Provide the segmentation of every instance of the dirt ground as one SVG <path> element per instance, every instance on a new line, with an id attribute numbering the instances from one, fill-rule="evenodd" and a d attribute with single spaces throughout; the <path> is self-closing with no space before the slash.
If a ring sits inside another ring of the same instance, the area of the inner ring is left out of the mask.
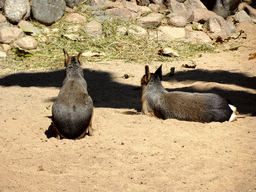
<path id="1" fill-rule="evenodd" d="M 0 136 L 0 191 L 148 191 L 256 191 L 256 59 L 248 60 L 249 54 L 256 52 L 256 36 L 250 38 L 231 41 L 230 43 L 243 42 L 237 51 L 225 51 L 224 47 L 219 53 L 205 54 L 198 58 L 193 59 L 197 66 L 193 69 L 181 68 L 185 61 L 179 61 L 170 63 L 149 63 L 152 72 L 161 64 L 163 64 L 163 85 L 168 91 L 179 90 L 194 92 L 214 92 L 230 100 L 237 108 L 240 114 L 248 114 L 243 118 L 239 118 L 234 122 L 217 123 L 219 122 L 205 123 L 189 122 L 172 119 L 164 120 L 137 114 L 141 110 L 140 93 L 140 80 L 144 72 L 144 63 L 126 63 L 122 61 L 118 61 L 91 63 L 84 63 L 83 67 L 88 86 L 88 91 L 93 99 L 95 107 L 93 121 L 94 137 L 87 136 L 80 140 L 58 140 L 52 136 L 51 127 L 51 107 L 58 94 L 64 78 L 64 70 L 30 73 L 1 70 L 0 87 L 0 119 L 1 123 Z M 176 67 L 175 75 L 170 78 L 168 74 L 171 67 Z M 130 78 L 123 78 L 124 74 L 128 74 Z"/>

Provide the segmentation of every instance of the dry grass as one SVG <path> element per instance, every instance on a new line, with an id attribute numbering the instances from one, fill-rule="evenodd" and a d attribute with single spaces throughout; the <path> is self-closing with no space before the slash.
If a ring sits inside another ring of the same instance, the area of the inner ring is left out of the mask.
<path id="1" fill-rule="evenodd" d="M 101 53 L 101 56 L 93 57 L 83 57 L 84 62 L 88 61 L 113 60 L 121 59 L 130 62 L 138 62 L 149 63 L 153 61 L 171 61 L 181 59 L 190 59 L 196 57 L 200 54 L 206 52 L 213 52 L 214 47 L 208 44 L 182 41 L 175 41 L 163 42 L 154 40 L 148 36 L 144 37 L 140 37 L 132 35 L 121 35 L 117 33 L 117 28 L 121 26 L 128 28 L 132 25 L 136 24 L 136 20 L 123 20 L 117 19 L 111 22 L 102 22 L 103 30 L 102 36 L 97 40 L 87 36 L 83 30 L 84 23 L 77 32 L 68 32 L 68 27 L 79 25 L 72 23 L 66 22 L 64 17 L 63 18 L 51 26 L 47 27 L 37 22 L 33 21 L 33 24 L 42 31 L 42 37 L 35 37 L 39 43 L 39 48 L 35 51 L 28 51 L 34 55 L 30 57 L 19 56 L 11 51 L 8 52 L 8 57 L 5 62 L 13 64 L 11 66 L 18 70 L 26 70 L 35 71 L 42 70 L 44 71 L 58 69 L 63 67 L 63 58 L 64 60 L 62 49 L 65 48 L 70 55 L 75 55 L 82 50 L 86 52 L 94 52 Z M 170 47 L 176 51 L 180 56 L 178 58 L 159 56 L 157 51 L 163 47 Z M 79 40 L 72 40 L 65 37 L 66 34 L 74 34 L 79 36 Z M 82 13 L 89 21 L 94 19 L 92 14 L 89 12 L 87 13 Z M 44 28 L 49 28 L 50 33 L 44 33 Z M 55 29 L 60 29 L 56 32 L 51 32 Z"/>

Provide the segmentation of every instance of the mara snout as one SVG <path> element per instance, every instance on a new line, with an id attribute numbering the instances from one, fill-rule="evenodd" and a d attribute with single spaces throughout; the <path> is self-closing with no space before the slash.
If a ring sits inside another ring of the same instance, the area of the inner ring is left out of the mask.
<path id="1" fill-rule="evenodd" d="M 141 91 L 142 113 L 148 115 L 155 116 L 159 118 L 165 119 L 174 118 L 180 120 L 192 121 L 201 122 L 209 122 L 214 121 L 219 122 L 230 121 L 234 121 L 236 117 L 236 108 L 233 106 L 228 104 L 225 99 L 216 94 L 210 93 L 193 93 L 176 91 L 170 92 L 166 91 L 162 85 L 161 81 L 162 79 L 162 64 L 154 73 L 150 73 L 148 64 L 145 67 L 145 74 L 141 80 Z"/>
<path id="2" fill-rule="evenodd" d="M 61 89 L 56 100 L 53 105 L 52 110 L 53 129 L 54 129 L 56 133 L 56 137 L 60 138 L 77 139 L 83 138 L 87 134 L 92 137 L 92 131 L 93 102 L 87 91 L 87 84 L 84 78 L 83 70 L 81 66 L 82 64 L 81 59 L 82 51 L 76 56 L 69 57 L 68 53 L 63 48 L 65 58 L 64 62 L 66 69 L 66 75 Z"/>

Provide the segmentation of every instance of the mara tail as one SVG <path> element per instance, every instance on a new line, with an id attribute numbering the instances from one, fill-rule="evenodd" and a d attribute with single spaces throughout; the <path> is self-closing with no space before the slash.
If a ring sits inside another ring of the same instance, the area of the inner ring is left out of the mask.
<path id="1" fill-rule="evenodd" d="M 229 120 L 230 122 L 231 120 L 231 122 L 235 120 L 238 112 L 237 111 L 236 107 L 232 105 L 229 104 L 229 106 L 233 112 L 230 117 Z"/>

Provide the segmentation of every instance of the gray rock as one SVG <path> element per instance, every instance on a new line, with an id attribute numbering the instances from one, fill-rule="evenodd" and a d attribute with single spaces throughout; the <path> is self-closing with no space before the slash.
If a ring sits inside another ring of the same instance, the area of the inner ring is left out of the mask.
<path id="1" fill-rule="evenodd" d="M 129 33 L 127 34 L 130 34 L 138 36 L 143 36 L 147 35 L 147 31 L 143 28 L 140 26 L 138 26 L 134 25 L 130 27 L 127 32 Z"/>
<path id="2" fill-rule="evenodd" d="M 109 5 L 110 1 L 108 0 L 89 0 L 85 1 L 91 6 L 95 8 L 92 9 L 100 9 L 105 8 L 105 5 L 106 7 L 108 3 Z"/>
<path id="3" fill-rule="evenodd" d="M 234 19 L 235 21 L 240 23 L 245 22 L 252 22 L 252 18 L 243 10 L 242 10 L 238 12 L 234 15 Z"/>
<path id="4" fill-rule="evenodd" d="M 84 1 L 85 0 L 65 0 L 67 6 L 71 8 L 72 8 L 80 3 Z"/>
<path id="5" fill-rule="evenodd" d="M 141 27 L 151 29 L 151 28 L 155 28 L 159 26 L 162 20 L 163 15 L 159 13 L 150 13 L 150 14 L 144 17 L 142 17 L 138 19 L 138 23 Z"/>
<path id="6" fill-rule="evenodd" d="M 194 9 L 192 13 L 193 21 L 193 22 L 204 23 L 209 19 L 209 17 L 216 15 L 216 13 L 212 11 L 210 11 L 204 8 L 203 9 L 201 8 L 199 9 Z"/>
<path id="7" fill-rule="evenodd" d="M 181 12 L 185 10 L 186 10 L 186 8 L 184 4 L 185 3 L 180 3 L 175 0 L 169 0 L 166 4 L 168 9 L 169 9 L 174 13 Z"/>
<path id="8" fill-rule="evenodd" d="M 114 2 L 110 4 L 108 4 L 106 12 L 107 14 L 112 16 L 126 18 L 124 19 L 136 18 L 140 17 L 141 14 L 140 7 L 135 3 L 128 2 L 124 1 L 123 3 L 119 2 Z"/>
<path id="9" fill-rule="evenodd" d="M 12 23 L 17 23 L 21 20 L 24 19 L 24 20 L 28 18 L 30 15 L 30 9 L 29 0 L 2 0 L 3 12 L 3 13 L 8 20 Z"/>
<path id="10" fill-rule="evenodd" d="M 107 14 L 115 17 L 121 17 L 126 19 L 130 19 L 132 18 L 132 14 L 131 11 L 127 10 L 129 9 L 123 8 L 115 8 L 111 9 L 107 9 L 106 12 Z"/>
<path id="11" fill-rule="evenodd" d="M 218 15 L 221 16 L 224 18 L 226 18 L 233 13 L 234 10 L 237 9 L 238 4 L 242 1 L 240 0 L 216 0 L 214 4 L 215 5 L 211 5 L 212 9 L 209 9 L 213 11 Z M 203 2 L 207 1 L 209 0 L 203 0 Z"/>
<path id="12" fill-rule="evenodd" d="M 246 3 L 242 2 L 244 3 L 240 3 L 238 7 L 238 11 L 245 10 L 248 14 L 249 16 L 255 19 L 256 19 L 256 9 L 255 9 Z"/>
<path id="13" fill-rule="evenodd" d="M 148 13 L 152 12 L 152 11 L 149 7 L 143 6 L 139 6 L 140 11 L 142 15 Z"/>
<path id="14" fill-rule="evenodd" d="M 0 51 L 0 57 L 2 58 L 6 58 L 7 56 L 6 52 Z"/>
<path id="15" fill-rule="evenodd" d="M 161 6 L 157 4 L 150 4 L 148 7 L 150 8 L 152 12 L 160 12 L 161 10 Z"/>
<path id="16" fill-rule="evenodd" d="M 192 18 L 192 11 L 190 10 L 186 10 L 184 11 L 173 13 L 172 13 L 166 16 L 169 18 L 168 24 L 171 25 L 179 27 L 184 27 L 188 22 L 192 22 L 193 21 Z"/>
<path id="17" fill-rule="evenodd" d="M 86 18 L 83 16 L 77 13 L 71 13 L 67 15 L 65 19 L 66 21 L 76 23 L 82 23 L 86 22 Z"/>
<path id="18" fill-rule="evenodd" d="M 6 22 L 7 21 L 5 15 L 4 17 L 1 13 L 0 16 L 0 23 Z"/>
<path id="19" fill-rule="evenodd" d="M 106 15 L 105 11 L 94 11 L 92 14 L 95 16 L 102 16 Z"/>
<path id="20" fill-rule="evenodd" d="M 150 36 L 154 39 L 165 41 L 169 41 L 172 40 L 185 38 L 186 34 L 186 32 L 184 28 L 179 28 L 168 26 L 160 26 L 157 30 L 157 31 L 152 32 L 151 31 Z"/>
<path id="21" fill-rule="evenodd" d="M 192 41 L 197 41 L 207 43 L 212 41 L 209 36 L 205 33 L 201 31 L 192 31 L 194 32 L 190 32 L 188 36 L 188 39 Z"/>
<path id="22" fill-rule="evenodd" d="M 150 0 L 140 0 L 139 2 L 138 0 L 138 5 L 143 6 L 149 6 L 150 2 Z"/>
<path id="23" fill-rule="evenodd" d="M 187 9 L 188 10 L 203 9 L 207 9 L 203 3 L 199 0 L 186 0 L 184 3 L 184 4 Z"/>
<path id="24" fill-rule="evenodd" d="M 22 49 L 28 50 L 32 50 L 37 48 L 38 44 L 36 40 L 31 36 L 25 36 L 27 37 L 23 37 L 18 39 L 14 41 L 13 45 L 14 47 L 18 47 Z"/>
<path id="25" fill-rule="evenodd" d="M 96 20 L 102 22 L 106 21 L 110 22 L 114 21 L 114 18 L 110 16 L 106 15 L 107 16 L 99 16 L 95 18 Z"/>
<path id="26" fill-rule="evenodd" d="M 32 36 L 34 36 L 42 33 L 40 31 L 37 27 L 34 27 L 30 22 L 23 20 L 21 20 L 20 22 L 19 20 L 18 27 L 24 30 L 27 29 L 31 31 L 32 31 Z"/>
<path id="27" fill-rule="evenodd" d="M 32 3 L 31 7 L 33 16 L 37 21 L 46 25 L 50 25 L 59 20 L 63 16 L 66 6 L 66 4 L 64 0 L 33 0 Z"/>
<path id="28" fill-rule="evenodd" d="M 94 20 L 90 22 L 85 25 L 84 30 L 87 35 L 94 38 L 99 38 L 102 34 L 102 25 L 98 22 Z"/>
<path id="29" fill-rule="evenodd" d="M 226 20 L 222 17 L 217 15 L 213 16 L 211 16 L 205 24 L 206 29 L 211 32 L 214 33 L 209 36 L 213 39 L 217 36 L 219 36 L 224 39 L 231 36 L 231 30 L 229 25 Z"/>
<path id="30" fill-rule="evenodd" d="M 16 39 L 23 36 L 24 34 L 22 30 L 23 29 L 20 29 L 16 27 L 9 27 L 3 26 L 1 27 L 0 28 L 0 43 L 10 44 L 11 43 Z"/>
<path id="31" fill-rule="evenodd" d="M 2 44 L 3 50 L 6 51 L 10 50 L 12 47 L 8 44 Z"/>

